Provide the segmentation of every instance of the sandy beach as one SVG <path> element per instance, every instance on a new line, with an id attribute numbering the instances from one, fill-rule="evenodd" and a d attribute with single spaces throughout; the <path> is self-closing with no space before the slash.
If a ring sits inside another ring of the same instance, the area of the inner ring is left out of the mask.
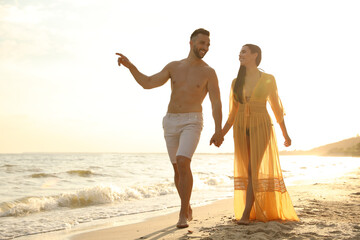
<path id="1" fill-rule="evenodd" d="M 314 183 L 310 185 L 300 185 L 292 186 L 287 188 L 289 192 L 298 215 L 301 220 L 300 222 L 286 222 L 284 223 L 273 221 L 265 223 L 261 222 L 254 222 L 247 226 L 240 226 L 235 224 L 233 220 L 233 199 L 227 199 L 218 201 L 209 205 L 194 208 L 194 220 L 190 222 L 190 227 L 185 229 L 178 229 L 174 226 L 177 220 L 177 213 L 170 214 L 145 220 L 143 222 L 122 226 L 101 229 L 92 231 L 91 229 L 84 233 L 68 235 L 71 240 L 83 240 L 102 239 L 106 240 L 125 239 L 200 239 L 208 240 L 213 239 L 306 239 L 360 239 L 360 169 L 339 178 L 337 178 L 325 183 Z"/>

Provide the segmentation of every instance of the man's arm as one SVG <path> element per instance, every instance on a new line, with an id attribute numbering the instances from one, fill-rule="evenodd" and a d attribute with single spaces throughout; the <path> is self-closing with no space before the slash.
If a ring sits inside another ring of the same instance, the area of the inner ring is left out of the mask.
<path id="1" fill-rule="evenodd" d="M 149 89 L 154 88 L 161 86 L 167 82 L 170 77 L 169 64 L 163 68 L 160 72 L 151 76 L 147 76 L 140 72 L 129 60 L 129 59 L 122 54 L 118 53 L 115 54 L 119 56 L 118 61 L 118 65 L 123 65 L 130 70 L 131 73 L 134 78 L 138 83 L 140 85 L 145 89 Z"/>
<path id="2" fill-rule="evenodd" d="M 215 132 L 214 136 L 209 144 L 213 143 L 218 147 L 222 144 L 224 137 L 223 139 L 222 130 L 222 107 L 220 95 L 220 92 L 218 84 L 218 80 L 215 71 L 211 68 L 208 84 L 208 88 L 209 96 L 212 106 L 212 112 L 215 124 Z"/>

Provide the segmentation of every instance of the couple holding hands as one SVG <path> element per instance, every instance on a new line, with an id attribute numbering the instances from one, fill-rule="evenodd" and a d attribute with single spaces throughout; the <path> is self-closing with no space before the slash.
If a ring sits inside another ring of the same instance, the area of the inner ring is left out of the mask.
<path id="1" fill-rule="evenodd" d="M 276 220 L 299 221 L 285 186 L 280 165 L 278 149 L 273 125 L 266 108 L 266 103 L 269 102 L 285 139 L 285 146 L 291 146 L 291 140 L 288 135 L 284 121 L 284 110 L 278 94 L 275 79 L 272 75 L 259 71 L 258 66 L 261 61 L 261 50 L 257 45 L 247 44 L 242 47 L 239 57 L 240 67 L 237 77 L 232 82 L 230 93 L 230 107 L 228 119 L 222 128 L 222 108 L 217 76 L 214 70 L 202 60 L 209 49 L 210 43 L 209 32 L 201 28 L 194 31 L 190 38 L 190 51 L 188 57 L 179 61 L 170 62 L 160 72 L 150 76 L 143 75 L 124 55 L 118 53 L 118 66 L 122 65 L 129 69 L 135 80 L 145 89 L 149 89 L 161 86 L 171 79 L 171 96 L 167 112 L 163 120 L 164 135 L 170 160 L 173 166 L 175 185 L 181 200 L 181 206 L 177 228 L 188 228 L 188 222 L 192 220 L 192 212 L 190 201 L 193 183 L 191 168 L 191 159 L 196 149 L 203 126 L 202 105 L 205 96 L 209 93 L 215 125 L 215 132 L 209 143 L 219 147 L 222 143 L 227 132 L 233 127 L 234 145 L 234 206 L 236 222 L 240 224 L 249 224 L 251 220 L 266 221 Z"/>

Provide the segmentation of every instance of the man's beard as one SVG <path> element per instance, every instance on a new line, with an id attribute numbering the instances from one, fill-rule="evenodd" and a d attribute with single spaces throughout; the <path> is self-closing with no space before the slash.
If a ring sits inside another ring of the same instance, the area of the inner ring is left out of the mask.
<path id="1" fill-rule="evenodd" d="M 198 48 L 194 48 L 193 51 L 195 55 L 196 56 L 200 59 L 202 59 L 206 54 L 206 51 L 203 57 L 202 55 L 201 57 L 200 53 L 200 50 Z"/>

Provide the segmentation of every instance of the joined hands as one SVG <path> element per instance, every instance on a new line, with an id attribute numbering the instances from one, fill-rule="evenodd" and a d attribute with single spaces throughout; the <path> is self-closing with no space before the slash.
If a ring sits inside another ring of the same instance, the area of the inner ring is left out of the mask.
<path id="1" fill-rule="evenodd" d="M 220 147 L 224 140 L 224 137 L 221 131 L 219 132 L 215 132 L 210 141 L 210 145 L 213 144 L 217 147 Z"/>

